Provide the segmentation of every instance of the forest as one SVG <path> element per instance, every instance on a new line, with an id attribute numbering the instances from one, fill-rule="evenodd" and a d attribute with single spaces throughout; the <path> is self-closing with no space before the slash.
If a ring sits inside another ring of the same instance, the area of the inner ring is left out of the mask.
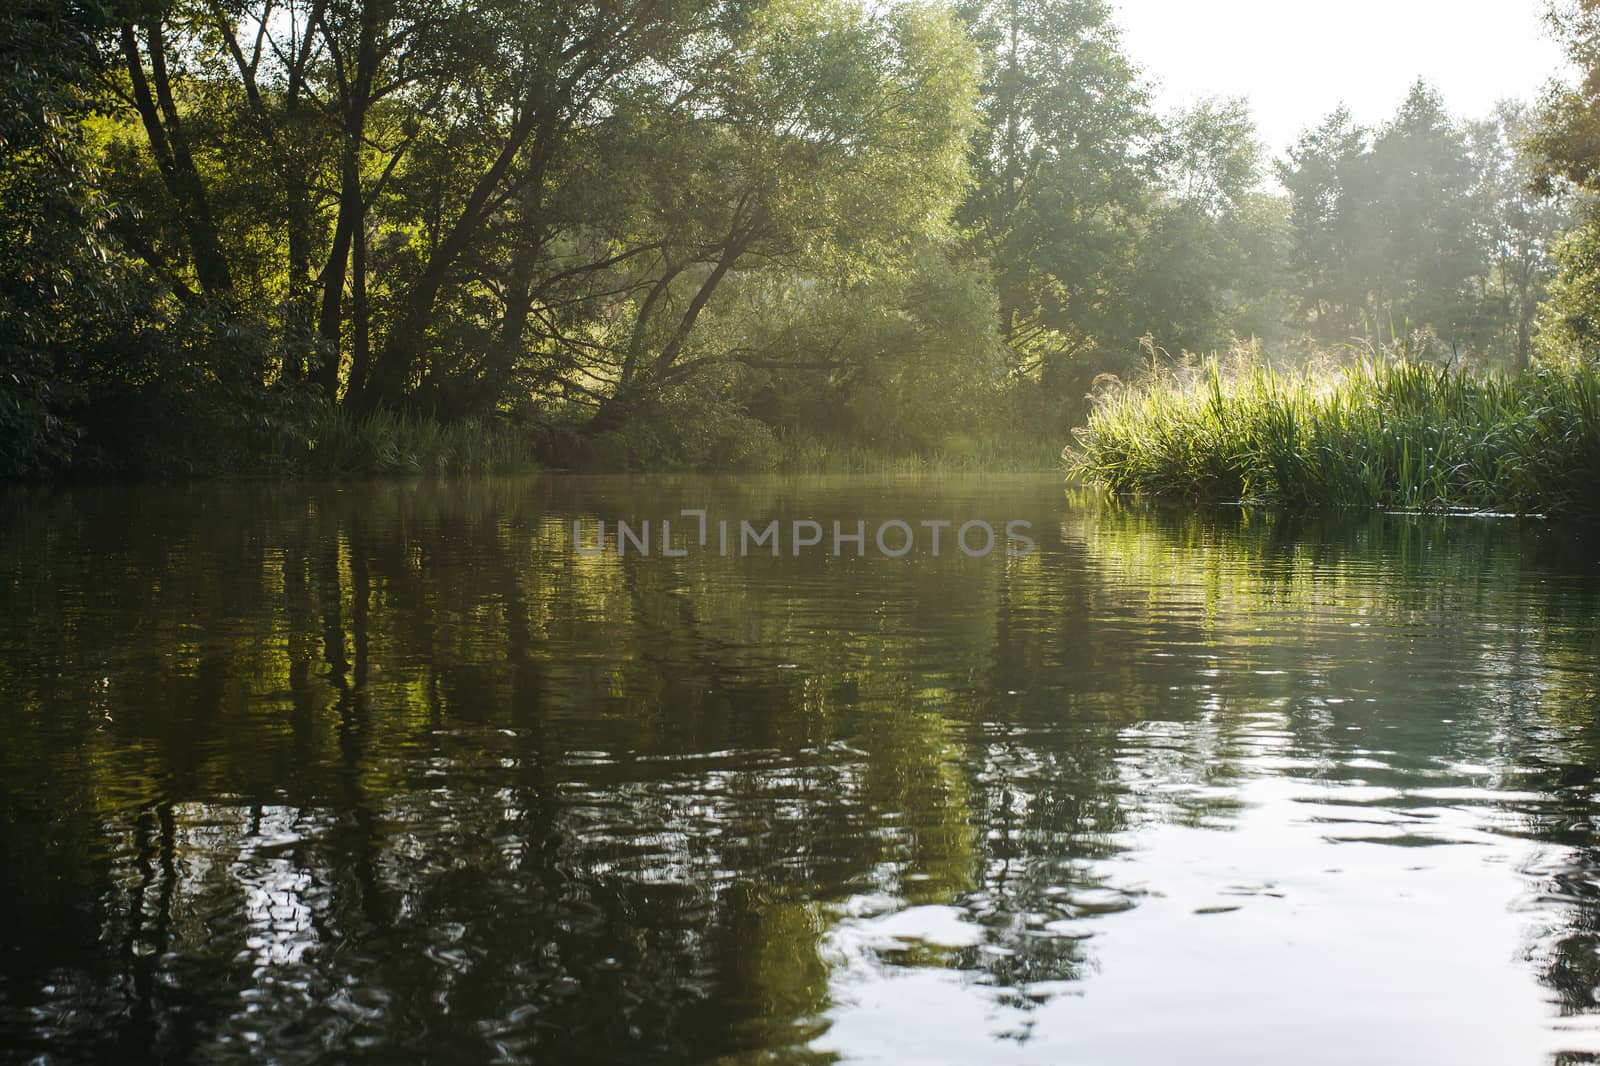
<path id="1" fill-rule="evenodd" d="M 1308 118 L 1301 138 L 1278 159 L 1261 144 L 1245 100 L 1211 99 L 1165 114 L 1103 0 L 963 0 L 954 4 L 829 0 L 16 0 L 0 12 L 0 469 L 4 477 L 487 471 L 541 466 L 601 469 L 768 469 L 900 456 L 971 466 L 1049 467 L 1109 388 L 1216 353 L 1280 368 L 1398 357 L 1481 378 L 1594 365 L 1600 299 L 1600 2 L 1577 0 L 1550 15 L 1583 80 L 1478 116 L 1457 114 L 1422 80 L 1370 129 L 1345 110 Z"/>

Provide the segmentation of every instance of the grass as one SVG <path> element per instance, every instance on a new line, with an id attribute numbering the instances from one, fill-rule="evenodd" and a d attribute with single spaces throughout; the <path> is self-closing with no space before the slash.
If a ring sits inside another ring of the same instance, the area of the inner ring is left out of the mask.
<path id="1" fill-rule="evenodd" d="M 536 446 L 527 431 L 497 420 L 469 419 L 447 423 L 424 417 L 379 411 L 358 419 L 339 409 L 328 408 L 316 411 L 303 432 L 287 445 L 278 461 L 299 474 L 330 478 L 388 475 L 448 476 L 518 472 L 538 469 Z"/>
<path id="2" fill-rule="evenodd" d="M 1371 353 L 1344 367 L 1284 372 L 1257 363 L 1224 365 L 1213 359 L 1188 372 L 1162 371 L 1101 398 L 1066 456 L 1072 474 L 1117 492 L 1218 500 L 1258 501 L 1297 507 L 1373 507 L 1425 511 L 1463 510 L 1570 515 L 1600 514 L 1600 367 L 1576 361 L 1540 366 L 1514 374 L 1482 373 Z"/>

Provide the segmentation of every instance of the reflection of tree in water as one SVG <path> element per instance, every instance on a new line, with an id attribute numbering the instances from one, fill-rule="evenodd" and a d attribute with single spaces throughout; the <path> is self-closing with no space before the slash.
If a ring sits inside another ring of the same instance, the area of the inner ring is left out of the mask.
<path id="1" fill-rule="evenodd" d="M 938 846 L 880 838 L 876 805 L 921 787 L 840 744 L 828 716 L 865 698 L 850 674 L 782 678 L 739 659 L 771 642 L 706 638 L 698 629 L 785 628 L 736 585 L 669 597 L 670 570 L 568 556 L 561 524 L 493 506 L 382 493 L 349 506 L 327 499 L 303 513 L 292 496 L 245 521 L 267 531 L 254 541 L 181 505 L 162 515 L 131 515 L 130 543 L 164 545 L 154 558 L 84 550 L 99 525 L 80 520 L 78 541 L 52 543 L 62 510 L 12 532 L 9 618 L 32 618 L 28 642 L 8 639 L 4 693 L 18 710 L 8 721 L 5 886 L 35 920 L 7 935 L 3 1014 L 9 1044 L 84 1048 L 97 1056 L 206 1057 L 248 1047 L 475 1047 L 609 1061 L 629 1047 L 666 1059 L 789 1042 L 784 1032 L 822 1007 L 827 977 L 816 957 L 821 898 L 873 872 L 898 847 L 915 856 Z M 57 586 L 68 609 L 50 618 Z M 868 640 L 839 653 L 864 657 Z"/>
<path id="2" fill-rule="evenodd" d="M 1528 916 L 1528 943 L 1526 955 L 1551 993 L 1554 1005 L 1562 1017 L 1594 1014 L 1600 1007 L 1600 842 L 1600 804 L 1600 779 L 1596 729 L 1600 722 L 1600 702 L 1590 697 L 1588 722 L 1546 728 L 1541 753 L 1525 756 L 1523 787 L 1541 798 L 1519 806 L 1514 828 L 1541 846 L 1521 870 L 1529 883 L 1529 893 L 1521 908 Z M 1556 1057 L 1557 1065 L 1597 1061 L 1597 1055 L 1567 1054 Z"/>
<path id="3" fill-rule="evenodd" d="M 1041 983 L 1079 978 L 1092 963 L 1092 943 L 1050 929 L 1138 901 L 1110 872 L 1131 831 L 1151 821 L 1227 827 L 1241 777 L 1288 759 L 1338 779 L 1371 730 L 1384 727 L 1390 766 L 1359 773 L 1401 785 L 1452 760 L 1494 754 L 1503 769 L 1564 748 L 1576 724 L 1531 717 L 1513 680 L 1537 675 L 1541 710 L 1593 702 L 1592 588 L 1567 587 L 1533 598 L 1509 561 L 1542 554 L 1483 530 L 1383 520 L 1327 529 L 1070 509 L 1051 552 L 1003 563 L 580 557 L 567 550 L 571 516 L 666 515 L 710 489 L 574 481 L 427 490 L 398 486 L 305 496 L 267 490 L 85 496 L 34 501 L 0 527 L 1 887 L 28 918 L 0 936 L 0 1040 L 21 1049 L 80 1048 L 86 1057 L 243 1057 L 253 1041 L 280 1054 L 319 1047 L 386 1057 L 425 1049 L 560 1060 L 696 1060 L 805 1043 L 830 1000 L 826 940 L 846 900 L 956 907 L 980 934 L 945 952 L 907 941 L 876 949 L 887 959 L 961 968 L 1026 1006 Z M 1489 686 L 1450 726 L 1398 716 L 1356 698 L 1425 667 L 1444 682 Z M 728 514 L 803 516 L 802 495 L 780 482 L 717 488 Z M 1428 627 L 1427 663 L 1402 640 L 1379 644 L 1347 623 L 1356 615 Z M 1547 966 L 1560 994 L 1594 987 L 1591 940 Z M 1593 936 L 1593 911 L 1574 887 L 1572 936 Z M 915 520 L 920 490 L 912 484 L 884 513 Z M 1505 638 L 1485 646 L 1483 618 L 1506 623 Z"/>

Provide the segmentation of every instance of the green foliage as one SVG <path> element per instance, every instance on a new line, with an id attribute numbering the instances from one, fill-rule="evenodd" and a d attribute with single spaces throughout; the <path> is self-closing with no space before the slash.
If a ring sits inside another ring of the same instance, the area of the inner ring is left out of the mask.
<path id="1" fill-rule="evenodd" d="M 1547 357 L 1578 353 L 1591 360 L 1600 357 L 1600 212 L 1595 208 L 1594 195 L 1600 192 L 1600 5 L 1591 0 L 1568 0 L 1551 6 L 1551 21 L 1580 77 L 1575 85 L 1554 85 L 1541 103 L 1537 122 L 1531 124 L 1525 141 L 1538 165 L 1537 179 L 1546 193 L 1573 187 L 1583 196 L 1583 208 L 1576 225 L 1557 245 L 1553 254 L 1559 268 L 1540 316 L 1539 349 Z"/>
<path id="2" fill-rule="evenodd" d="M 1252 361 L 1225 367 L 1213 359 L 1181 373 L 1159 369 L 1140 382 L 1105 393 L 1069 456 L 1073 472 L 1117 492 L 1268 502 L 1300 507 L 1382 507 L 1424 510 L 1467 509 L 1525 513 L 1594 514 L 1600 505 L 1600 369 L 1576 362 L 1540 366 L 1513 374 L 1484 374 L 1375 354 L 1349 366 L 1286 373 Z"/>
<path id="3" fill-rule="evenodd" d="M 1264 156 L 1244 101 L 1204 101 L 1172 118 L 1161 146 L 1163 177 L 1158 193 L 1148 207 L 1124 294 L 1130 308 L 1123 331 L 1138 337 L 1149 336 L 1169 351 L 1211 351 L 1227 347 L 1235 337 L 1276 338 L 1283 333 L 1286 297 L 1278 264 L 1283 261 L 1287 232 L 1283 201 L 1260 189 Z"/>
<path id="4" fill-rule="evenodd" d="M 834 284 L 776 279 L 740 288 L 724 324 L 742 350 L 737 391 L 749 408 L 782 431 L 809 431 L 875 448 L 912 451 L 931 447 L 953 433 L 978 433 L 992 421 L 1004 376 L 1004 358 L 995 331 L 995 300 L 981 267 L 952 258 L 945 249 L 923 248 L 904 272 L 851 283 Z"/>
<path id="5" fill-rule="evenodd" d="M 1389 122 L 1376 130 L 1360 129 L 1342 108 L 1303 135 L 1277 170 L 1290 198 L 1290 268 L 1298 322 L 1324 343 L 1342 343 L 1353 337 L 1380 341 L 1400 331 L 1426 328 L 1456 352 L 1479 352 L 1504 365 L 1526 365 L 1532 350 L 1532 323 L 1549 274 L 1549 245 L 1568 219 L 1560 203 L 1532 191 L 1533 170 L 1518 149 L 1526 134 L 1527 118 L 1521 107 L 1505 103 L 1487 120 L 1463 124 L 1449 114 L 1435 91 L 1418 81 Z"/>
<path id="6" fill-rule="evenodd" d="M 267 360 L 266 337 L 257 324 L 225 307 L 175 297 L 175 290 L 138 259 L 127 256 L 124 242 L 139 209 L 113 199 L 98 134 L 108 102 L 97 92 L 103 70 L 96 44 L 107 30 L 100 9 L 32 0 L 0 15 L 0 229 L 0 476 L 29 477 L 52 472 L 182 474 L 227 472 L 250 464 L 277 428 L 298 416 L 300 399 L 291 388 L 267 389 L 245 369 Z"/>
<path id="7" fill-rule="evenodd" d="M 1540 176 L 1546 187 L 1565 180 L 1590 191 L 1600 188 L 1600 4 L 1593 0 L 1554 0 L 1549 7 L 1550 23 L 1580 77 L 1576 85 L 1553 84 L 1542 103 L 1539 123 L 1530 131 L 1529 146 L 1540 163 Z"/>
<path id="8" fill-rule="evenodd" d="M 745 413 L 740 407 L 689 385 L 654 394 L 639 406 L 621 427 L 594 436 L 587 463 L 609 470 L 764 470 L 774 466 L 776 454 L 775 436 L 767 425 Z"/>
<path id="9" fill-rule="evenodd" d="M 1147 149 L 1160 127 L 1134 65 L 1122 51 L 1109 6 L 1099 0 L 997 0 L 972 4 L 964 13 L 984 53 L 983 120 L 973 135 L 974 186 L 959 215 L 973 253 L 990 263 L 999 304 L 999 329 L 1020 374 L 1036 372 L 1044 361 L 1066 359 L 1096 346 L 1134 340 L 1123 319 L 1130 306 L 1117 298 L 1129 268 L 1158 162 Z"/>
<path id="10" fill-rule="evenodd" d="M 966 175 L 963 148 L 973 121 L 973 56 L 957 25 L 942 11 L 919 6 L 897 6 L 875 16 L 853 3 L 788 0 L 763 6 L 731 44 L 730 60 L 709 70 L 703 94 L 693 108 L 650 104 L 627 116 L 617 167 L 649 158 L 639 201 L 618 218 L 625 244 L 646 249 L 615 272 L 606 298 L 629 297 L 575 344 L 559 339 L 552 349 L 563 365 L 583 364 L 592 375 L 617 382 L 613 397 L 637 406 L 640 397 L 737 366 L 795 364 L 791 342 L 805 327 L 809 309 L 786 300 L 787 293 L 892 288 L 914 267 L 917 250 L 941 236 Z"/>
<path id="11" fill-rule="evenodd" d="M 0 238 L 0 477 L 26 476 L 70 461 L 79 434 L 62 412 L 73 397 L 70 383 L 56 380 L 53 350 L 76 317 L 95 314 L 112 298 L 104 230 L 112 208 L 96 187 L 96 170 L 80 125 L 90 106 L 88 95 L 93 47 L 86 27 L 74 23 L 60 5 L 44 0 L 24 0 L 0 12 Z"/>
<path id="12" fill-rule="evenodd" d="M 1147 87 L 1121 47 L 1109 6 L 1098 1 L 1007 3 L 974 5 L 967 14 L 985 51 L 984 122 L 974 136 L 975 186 L 961 212 L 971 251 L 990 263 L 999 304 L 999 326 L 1016 378 L 1040 383 L 1040 409 L 1077 414 L 1082 390 L 1061 392 L 1063 382 L 1081 383 L 1137 354 L 1140 338 L 1151 334 L 1170 351 L 1210 349 L 1227 344 L 1231 337 L 1275 333 L 1282 317 L 1280 273 L 1284 204 L 1263 190 L 1262 150 L 1243 102 L 1209 100 L 1164 119 L 1152 110 Z"/>
<path id="13" fill-rule="evenodd" d="M 1549 287 L 1549 296 L 1539 315 L 1538 347 L 1543 358 L 1559 358 L 1570 353 L 1592 361 L 1600 359 L 1600 220 L 1592 205 L 1577 226 L 1556 244 L 1553 254 L 1559 268 Z"/>
<path id="14" fill-rule="evenodd" d="M 1279 170 L 1286 198 L 1264 186 L 1265 157 L 1243 103 L 1213 99 L 1163 117 L 1121 43 L 1106 0 L 975 0 L 954 5 L 856 0 L 673 0 L 621 7 L 562 0 L 190 0 L 115 6 L 21 0 L 0 17 L 0 476 L 487 469 L 523 463 L 520 433 L 556 463 L 641 468 L 766 468 L 824 438 L 837 455 L 1033 462 L 1029 439 L 1066 440 L 1098 375 L 1250 338 L 1280 345 L 1302 330 L 1328 341 L 1427 329 L 1453 349 L 1520 365 L 1533 349 L 1586 351 L 1595 286 L 1584 232 L 1570 237 L 1541 337 L 1533 327 L 1562 210 L 1527 189 L 1526 115 L 1510 106 L 1483 123 L 1460 123 L 1420 84 L 1383 128 L 1363 131 L 1339 113 L 1306 135 Z M 1546 108 L 1547 184 L 1583 180 L 1588 83 Z"/>

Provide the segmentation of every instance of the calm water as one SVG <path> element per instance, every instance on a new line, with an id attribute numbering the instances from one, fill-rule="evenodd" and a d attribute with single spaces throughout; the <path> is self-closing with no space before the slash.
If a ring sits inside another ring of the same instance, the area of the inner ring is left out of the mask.
<path id="1" fill-rule="evenodd" d="M 1600 549 L 1567 530 L 1510 521 L 1373 517 L 1324 522 L 1106 507 L 1045 479 L 548 479 L 442 486 L 150 489 L 4 495 L 0 545 L 0 1058 L 22 1061 L 350 1061 L 1098 1063 L 1533 1063 L 1594 1061 L 1600 1040 Z M 686 506 L 735 520 L 1028 519 L 1040 546 L 1032 555 L 790 556 L 578 556 L 570 520 L 670 518 Z"/>

